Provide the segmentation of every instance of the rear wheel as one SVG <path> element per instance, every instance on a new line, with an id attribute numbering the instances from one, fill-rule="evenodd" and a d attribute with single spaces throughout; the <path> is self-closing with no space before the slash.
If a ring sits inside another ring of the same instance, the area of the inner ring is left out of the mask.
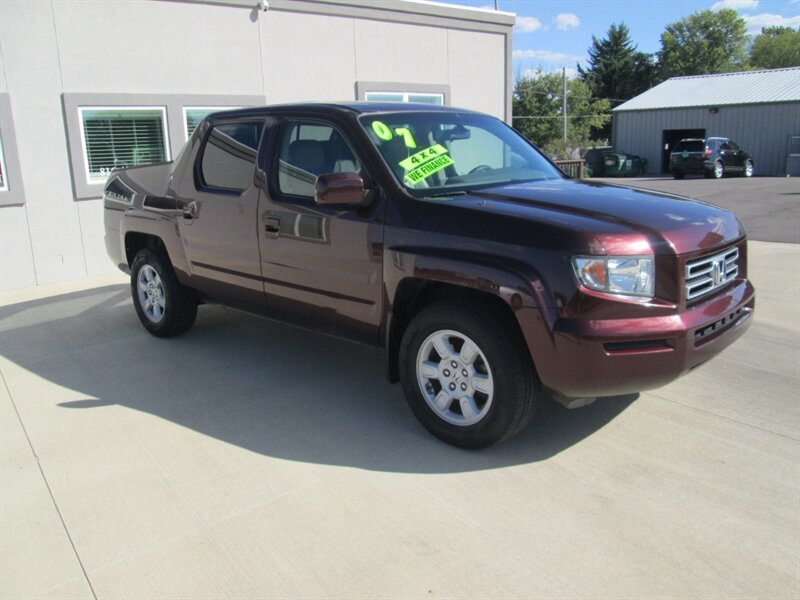
<path id="1" fill-rule="evenodd" d="M 197 303 L 192 293 L 178 282 L 169 260 L 162 253 L 149 249 L 143 249 L 136 254 L 131 267 L 131 291 L 135 308 L 140 321 L 151 334 L 161 337 L 170 337 L 178 335 L 189 329 L 195 321 L 197 309 Z"/>
<path id="2" fill-rule="evenodd" d="M 494 315 L 491 310 L 456 304 L 436 304 L 425 309 L 414 318 L 405 331 L 400 350 L 400 369 L 402 383 L 410 408 L 428 431 L 445 442 L 464 448 L 482 448 L 514 435 L 530 420 L 543 395 L 543 391 L 519 332 L 510 320 Z"/>
<path id="3" fill-rule="evenodd" d="M 752 176 L 754 172 L 754 165 L 752 161 L 753 160 L 747 160 L 745 163 L 743 171 L 743 176 L 746 177 L 752 177 Z"/>
<path id="4" fill-rule="evenodd" d="M 711 171 L 707 172 L 707 176 L 712 178 L 719 179 L 723 177 L 725 172 L 723 163 L 718 159 L 714 164 Z"/>
<path id="5" fill-rule="evenodd" d="M 681 180 L 685 178 L 685 173 L 681 172 L 674 172 L 673 175 L 676 180 Z"/>

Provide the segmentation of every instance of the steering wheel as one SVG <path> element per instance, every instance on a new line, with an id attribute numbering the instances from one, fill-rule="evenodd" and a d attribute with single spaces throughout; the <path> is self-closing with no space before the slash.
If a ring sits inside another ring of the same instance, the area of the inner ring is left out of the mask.
<path id="1" fill-rule="evenodd" d="M 490 166 L 485 164 L 481 164 L 472 169 L 467 173 L 470 174 L 486 171 L 492 170 L 494 169 Z"/>

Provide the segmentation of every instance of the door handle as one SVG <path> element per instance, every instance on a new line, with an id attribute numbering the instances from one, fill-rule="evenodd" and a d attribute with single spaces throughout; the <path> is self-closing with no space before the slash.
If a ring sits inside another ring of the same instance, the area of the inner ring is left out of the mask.
<path id="1" fill-rule="evenodd" d="M 279 236 L 281 223 L 280 218 L 276 217 L 268 217 L 264 219 L 266 236 L 274 238 Z"/>
<path id="2" fill-rule="evenodd" d="M 194 219 L 197 213 L 198 207 L 196 201 L 192 201 L 186 205 L 183 209 L 183 218 L 189 220 Z"/>

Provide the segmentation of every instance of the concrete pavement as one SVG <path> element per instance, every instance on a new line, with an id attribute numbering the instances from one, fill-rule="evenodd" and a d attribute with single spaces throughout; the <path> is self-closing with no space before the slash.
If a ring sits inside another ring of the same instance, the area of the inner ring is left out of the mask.
<path id="1" fill-rule="evenodd" d="M 196 327 L 180 338 L 162 341 L 146 334 L 134 314 L 124 277 L 5 293 L 0 299 L 0 584 L 1 598 L 541 598 L 798 598 L 800 547 L 800 245 L 750 242 L 750 272 L 758 291 L 757 311 L 748 334 L 719 357 L 670 386 L 638 396 L 609 399 L 572 411 L 549 404 L 527 430 L 507 443 L 479 452 L 458 451 L 433 439 L 414 421 L 399 388 L 385 383 L 380 355 L 368 349 L 275 324 L 219 307 L 201 307 Z"/>

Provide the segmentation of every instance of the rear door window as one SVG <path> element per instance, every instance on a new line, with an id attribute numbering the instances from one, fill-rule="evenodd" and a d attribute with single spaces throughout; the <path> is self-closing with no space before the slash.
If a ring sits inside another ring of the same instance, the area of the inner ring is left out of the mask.
<path id="1" fill-rule="evenodd" d="M 216 124 L 207 136 L 201 157 L 200 172 L 201 181 L 206 187 L 229 191 L 241 192 L 249 187 L 252 182 L 258 147 L 264 125 L 263 121 L 242 121 L 242 122 Z"/>

